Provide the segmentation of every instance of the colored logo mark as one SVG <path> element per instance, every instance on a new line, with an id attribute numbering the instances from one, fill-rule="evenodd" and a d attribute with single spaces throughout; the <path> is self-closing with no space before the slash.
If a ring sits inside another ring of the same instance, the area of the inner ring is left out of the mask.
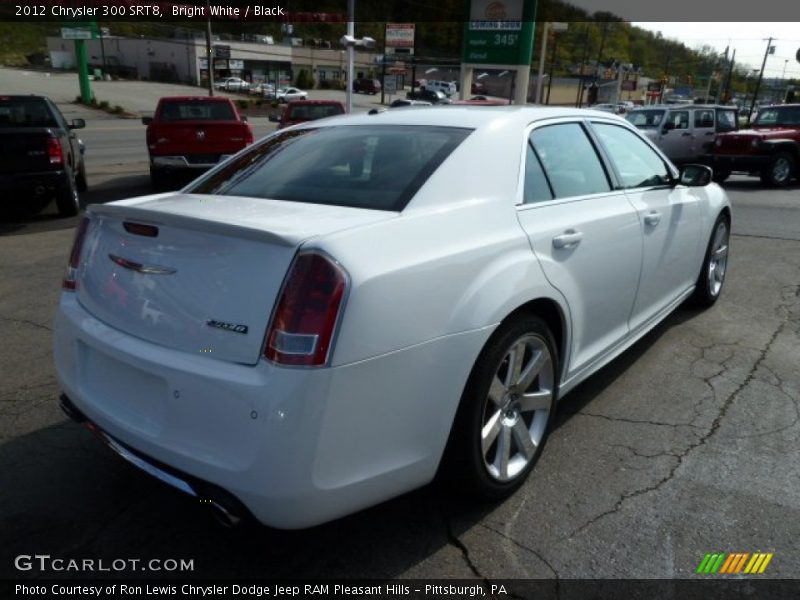
<path id="1" fill-rule="evenodd" d="M 697 574 L 762 574 L 773 557 L 773 553 L 706 553 L 696 571 Z"/>

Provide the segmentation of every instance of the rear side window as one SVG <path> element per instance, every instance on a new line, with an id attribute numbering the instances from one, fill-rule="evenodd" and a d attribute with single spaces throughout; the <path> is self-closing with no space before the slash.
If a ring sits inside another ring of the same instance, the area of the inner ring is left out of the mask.
<path id="1" fill-rule="evenodd" d="M 0 127 L 55 127 L 59 126 L 53 113 L 44 98 L 28 97 L 0 97 Z"/>
<path id="2" fill-rule="evenodd" d="M 529 141 L 527 147 L 525 167 L 524 192 L 523 203 L 527 204 L 550 200 L 554 198 L 550 185 L 546 177 L 540 161 Z"/>
<path id="3" fill-rule="evenodd" d="M 463 128 L 416 126 L 381 126 L 367 125 L 312 128 L 286 131 L 268 138 L 220 169 L 213 171 L 188 189 L 190 193 L 261 198 L 394 211 L 401 211 L 434 171 L 473 130 Z"/>
<path id="4" fill-rule="evenodd" d="M 736 111 L 730 110 L 717 110 L 716 116 L 717 120 L 717 126 L 716 131 L 722 133 L 737 130 L 737 122 Z"/>
<path id="5" fill-rule="evenodd" d="M 212 120 L 236 120 L 235 114 L 230 104 L 226 102 L 206 101 L 170 101 L 162 104 L 161 108 L 160 119 L 164 121 Z"/>
<path id="6" fill-rule="evenodd" d="M 530 140 L 536 153 L 540 159 L 555 196 L 559 198 L 608 192 L 611 188 L 604 169 L 592 144 L 579 123 L 568 123 L 542 127 L 533 131 Z"/>
<path id="7" fill-rule="evenodd" d="M 676 111 L 669 114 L 665 123 L 669 129 L 681 130 L 682 129 L 689 129 L 689 115 L 688 111 Z"/>
<path id="8" fill-rule="evenodd" d="M 714 112 L 711 110 L 697 110 L 694 114 L 694 128 L 710 128 L 714 127 Z"/>

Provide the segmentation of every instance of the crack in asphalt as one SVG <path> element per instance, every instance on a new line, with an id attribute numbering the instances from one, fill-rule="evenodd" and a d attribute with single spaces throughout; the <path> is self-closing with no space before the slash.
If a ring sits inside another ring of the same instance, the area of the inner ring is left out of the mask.
<path id="1" fill-rule="evenodd" d="M 659 426 L 675 428 L 684 427 L 701 429 L 703 428 L 692 423 L 671 423 L 659 421 L 643 420 L 639 420 L 622 417 L 615 417 L 594 413 L 589 413 L 584 411 L 568 412 L 564 411 L 564 415 L 576 415 L 599 418 L 610 421 L 649 425 L 654 426 Z"/>
<path id="2" fill-rule="evenodd" d="M 739 395 L 750 383 L 756 379 L 756 374 L 766 358 L 776 340 L 790 324 L 790 320 L 785 320 L 778 325 L 763 348 L 759 351 L 759 355 L 749 370 L 743 381 L 725 398 L 717 415 L 706 432 L 677 455 L 677 463 L 671 467 L 666 475 L 653 484 L 622 495 L 611 508 L 600 513 L 571 532 L 567 537 L 570 538 L 584 531 L 608 515 L 618 512 L 628 500 L 656 491 L 673 479 L 686 458 L 696 449 L 706 444 L 710 438 L 716 434 L 733 403 Z M 712 388 L 712 393 L 716 395 L 710 380 L 718 375 L 702 379 Z M 612 421 L 617 419 L 605 417 Z"/>
<path id="3" fill-rule="evenodd" d="M 52 332 L 53 331 L 51 327 L 46 325 L 41 324 L 27 319 L 23 319 L 6 317 L 0 317 L 0 321 L 5 322 L 21 324 L 30 326 Z"/>
<path id="4" fill-rule="evenodd" d="M 483 523 L 478 523 L 479 526 L 498 535 L 504 539 L 508 540 L 516 546 L 534 555 L 538 560 L 544 564 L 553 575 L 556 581 L 560 580 L 560 577 L 557 571 L 549 561 L 538 551 L 520 542 L 511 536 L 501 531 Z M 558 585 L 557 583 L 556 589 L 558 589 Z"/>

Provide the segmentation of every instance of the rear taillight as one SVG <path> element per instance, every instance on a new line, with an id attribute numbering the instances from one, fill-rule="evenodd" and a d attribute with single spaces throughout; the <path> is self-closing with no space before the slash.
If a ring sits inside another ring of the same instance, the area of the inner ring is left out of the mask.
<path id="1" fill-rule="evenodd" d="M 89 223 L 89 219 L 85 216 L 77 227 L 70 255 L 66 273 L 62 283 L 62 289 L 69 291 L 75 291 L 77 287 L 77 274 L 80 263 L 81 254 Z"/>
<path id="2" fill-rule="evenodd" d="M 334 333 L 341 310 L 348 283 L 347 273 L 329 257 L 317 252 L 299 254 L 293 263 L 286 280 L 267 334 L 265 356 L 270 360 L 282 365 L 320 366 L 327 363 Z"/>
<path id="3" fill-rule="evenodd" d="M 254 141 L 254 137 L 253 132 L 249 125 L 246 126 L 245 140 L 245 144 L 248 145 L 252 144 Z"/>
<path id="4" fill-rule="evenodd" d="M 50 137 L 48 140 L 48 154 L 50 165 L 63 165 L 64 161 L 63 150 L 60 140 L 56 137 Z"/>

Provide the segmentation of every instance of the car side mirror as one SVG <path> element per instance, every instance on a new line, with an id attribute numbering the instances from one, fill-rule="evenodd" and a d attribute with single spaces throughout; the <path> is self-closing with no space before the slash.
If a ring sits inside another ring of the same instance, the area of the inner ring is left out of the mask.
<path id="1" fill-rule="evenodd" d="M 269 122 L 279 122 L 279 120 L 278 116 L 274 114 L 270 114 L 268 117 Z"/>
<path id="2" fill-rule="evenodd" d="M 240 118 L 242 122 L 248 122 L 248 120 L 247 116 L 243 115 L 241 115 Z"/>
<path id="3" fill-rule="evenodd" d="M 669 132 L 670 131 L 675 129 L 675 124 L 671 122 L 666 122 L 662 127 L 662 133 L 665 134 Z"/>
<path id="4" fill-rule="evenodd" d="M 692 164 L 684 165 L 680 170 L 680 176 L 679 180 L 680 184 L 690 187 L 701 187 L 709 185 L 712 181 L 713 173 L 712 169 L 706 165 Z"/>
<path id="5" fill-rule="evenodd" d="M 80 118 L 75 118 L 77 119 L 73 119 L 69 125 L 70 130 L 71 129 L 80 129 L 85 128 L 85 120 Z"/>
<path id="6" fill-rule="evenodd" d="M 142 117 L 141 120 L 142 124 L 147 125 L 151 124 L 153 121 L 153 117 Z"/>

